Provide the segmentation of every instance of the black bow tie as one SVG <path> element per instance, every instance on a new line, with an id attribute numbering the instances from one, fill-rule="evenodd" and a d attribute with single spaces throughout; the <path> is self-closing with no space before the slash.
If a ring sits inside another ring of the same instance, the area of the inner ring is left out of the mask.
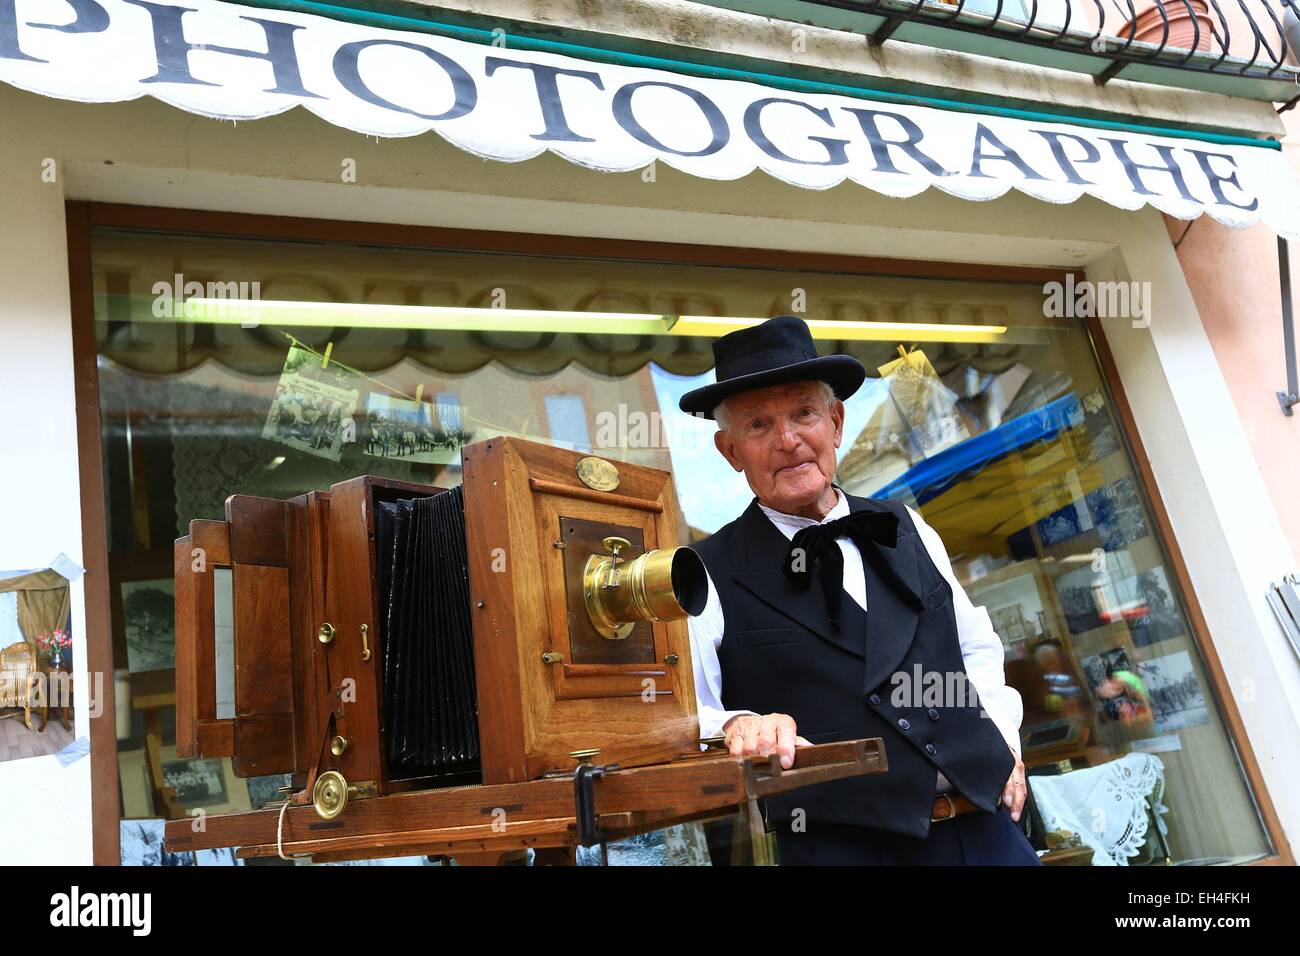
<path id="1" fill-rule="evenodd" d="M 898 576 L 880 548 L 894 549 L 897 544 L 899 519 L 892 511 L 858 511 L 832 521 L 803 528 L 794 534 L 784 567 L 785 574 L 803 587 L 809 587 L 814 569 L 820 565 L 820 575 L 831 622 L 838 630 L 843 586 L 843 555 L 835 539 L 842 536 L 849 537 L 857 546 L 865 561 L 904 598 L 914 605 L 919 605 L 915 594 Z"/>

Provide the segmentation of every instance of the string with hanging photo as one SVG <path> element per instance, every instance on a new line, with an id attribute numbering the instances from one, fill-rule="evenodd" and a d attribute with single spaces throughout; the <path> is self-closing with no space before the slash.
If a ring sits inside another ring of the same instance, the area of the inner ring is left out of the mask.
<path id="1" fill-rule="evenodd" d="M 276 331 L 290 343 L 290 357 L 286 361 L 286 373 L 292 360 L 296 370 L 306 365 L 305 358 L 294 356 L 295 350 L 321 363 L 308 374 L 315 380 L 317 371 L 326 376 L 330 370 L 340 370 L 352 379 L 367 383 L 388 394 L 367 394 L 364 429 L 356 436 L 366 453 L 373 457 L 431 464 L 455 464 L 459 462 L 459 448 L 485 430 L 487 437 L 503 436 L 537 437 L 472 415 L 463 405 L 424 400 L 425 385 L 420 383 L 413 395 L 333 358 L 333 342 L 328 342 L 323 353 L 281 329 Z"/>
<path id="2" fill-rule="evenodd" d="M 970 437 L 970 432 L 956 409 L 957 395 L 944 384 L 924 351 L 916 346 L 910 351 L 901 343 L 898 347 L 899 357 L 879 367 L 878 372 L 888 386 L 890 398 L 897 416 L 905 426 L 917 458 L 929 457 Z"/>
<path id="3" fill-rule="evenodd" d="M 291 343 L 262 433 L 263 438 L 308 454 L 339 462 L 345 442 L 355 439 L 354 413 L 361 390 L 358 372 L 331 360 L 332 342 L 323 355 L 284 333 Z"/>

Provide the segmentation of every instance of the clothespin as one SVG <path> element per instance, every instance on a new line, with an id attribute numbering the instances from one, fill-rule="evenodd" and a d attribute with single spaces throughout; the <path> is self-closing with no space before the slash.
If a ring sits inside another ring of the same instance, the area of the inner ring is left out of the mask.
<path id="1" fill-rule="evenodd" d="M 322 358 L 321 368 L 325 369 L 330 361 L 333 345 L 332 341 L 327 343 L 325 351 Z"/>
<path id="2" fill-rule="evenodd" d="M 906 348 L 902 343 L 898 347 L 898 351 L 901 358 L 906 358 L 908 353 Z"/>
<path id="3" fill-rule="evenodd" d="M 417 387 L 415 398 L 416 404 L 421 403 L 424 389 L 424 386 L 421 382 Z"/>

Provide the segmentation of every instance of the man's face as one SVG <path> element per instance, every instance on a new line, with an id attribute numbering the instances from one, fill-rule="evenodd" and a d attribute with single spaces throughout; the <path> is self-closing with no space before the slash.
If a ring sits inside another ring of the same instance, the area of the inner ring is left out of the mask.
<path id="1" fill-rule="evenodd" d="M 783 513 L 796 514 L 816 507 L 830 492 L 836 468 L 836 451 L 842 440 L 844 404 L 836 398 L 827 405 L 818 382 L 800 382 L 742 393 L 726 402 L 731 427 L 715 434 L 715 445 L 736 471 L 743 471 L 752 490 L 762 503 Z"/>

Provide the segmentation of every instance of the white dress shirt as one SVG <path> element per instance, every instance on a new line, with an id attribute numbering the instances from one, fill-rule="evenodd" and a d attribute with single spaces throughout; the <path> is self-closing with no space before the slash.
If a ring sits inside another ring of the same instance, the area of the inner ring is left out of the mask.
<path id="1" fill-rule="evenodd" d="M 961 653 L 966 674 L 975 691 L 981 709 L 992 719 L 1014 754 L 1020 755 L 1019 729 L 1024 710 L 1019 693 L 1005 683 L 1003 646 L 984 608 L 974 606 L 953 574 L 951 563 L 940 537 L 914 510 L 907 510 L 934 564 L 951 587 Z M 725 632 L 722 607 L 714 585 L 710 577 L 708 600 L 701 615 L 688 619 L 701 737 L 721 736 L 725 722 L 736 715 L 754 713 L 746 710 L 726 711 L 721 704 L 722 684 L 717 650 Z M 849 595 L 866 611 L 866 589 L 862 556 L 856 544 L 847 535 L 836 538 L 844 558 L 843 585 Z M 820 522 L 771 510 L 760 502 L 758 506 L 787 539 L 792 539 L 798 530 L 849 515 L 848 499 L 836 485 L 838 502 Z M 939 773 L 936 788 L 941 791 L 951 789 L 951 784 Z"/>

